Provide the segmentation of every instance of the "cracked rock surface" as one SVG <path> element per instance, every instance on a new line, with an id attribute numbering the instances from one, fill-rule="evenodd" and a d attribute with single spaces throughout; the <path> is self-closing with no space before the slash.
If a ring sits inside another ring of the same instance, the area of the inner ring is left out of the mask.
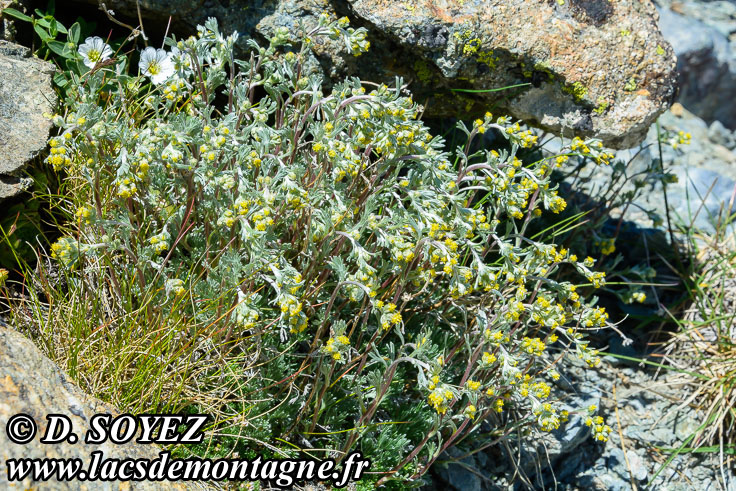
<path id="1" fill-rule="evenodd" d="M 37 58 L 32 57 L 29 49 L 0 39 L 0 199 L 12 197 L 24 190 L 31 182 L 22 176 L 22 171 L 26 164 L 46 148 L 47 141 L 52 124 L 43 114 L 53 112 L 56 102 L 56 96 L 52 87 L 53 65 Z"/>

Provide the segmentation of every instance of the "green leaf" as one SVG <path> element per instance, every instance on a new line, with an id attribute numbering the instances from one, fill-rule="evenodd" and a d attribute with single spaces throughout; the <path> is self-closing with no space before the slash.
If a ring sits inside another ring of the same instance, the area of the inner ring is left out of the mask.
<path id="1" fill-rule="evenodd" d="M 81 28 L 80 23 L 76 22 L 69 28 L 68 35 L 68 41 L 75 43 L 73 44 L 78 44 L 80 38 Z"/>
<path id="2" fill-rule="evenodd" d="M 41 40 L 45 43 L 46 43 L 51 40 L 50 36 L 48 34 L 45 29 L 43 29 L 40 25 L 36 24 L 35 23 L 34 28 L 34 29 L 37 34 Z"/>
<path id="3" fill-rule="evenodd" d="M 53 40 L 48 42 L 48 46 L 51 51 L 64 58 L 73 58 L 73 54 L 69 48 L 68 44 L 60 41 Z"/>
<path id="4" fill-rule="evenodd" d="M 15 9 L 11 8 L 4 8 L 1 13 L 8 16 L 27 22 L 32 22 L 33 19 L 25 14 Z"/>
<path id="5" fill-rule="evenodd" d="M 55 19 L 51 19 L 51 20 L 49 24 L 49 30 L 51 37 L 56 38 L 56 35 L 57 37 L 59 31 L 58 30 L 57 23 Z"/>
<path id="6" fill-rule="evenodd" d="M 73 73 L 79 74 L 84 73 L 89 70 L 82 62 L 78 57 L 74 57 L 66 60 L 66 66 L 69 71 Z"/>
<path id="7" fill-rule="evenodd" d="M 55 74 L 53 79 L 55 84 L 60 88 L 64 88 L 69 82 L 66 77 L 63 73 L 58 73 L 56 74 Z"/>
<path id="8" fill-rule="evenodd" d="M 62 24 L 52 17 L 46 17 L 37 20 L 36 23 L 50 30 L 54 28 L 59 32 L 66 34 L 67 30 Z"/>

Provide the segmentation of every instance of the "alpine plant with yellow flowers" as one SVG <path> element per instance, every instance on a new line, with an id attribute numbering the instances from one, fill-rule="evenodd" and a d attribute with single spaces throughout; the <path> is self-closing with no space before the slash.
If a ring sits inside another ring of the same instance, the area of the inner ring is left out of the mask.
<path id="1" fill-rule="evenodd" d="M 84 185 L 70 214 L 71 232 L 53 245 L 53 254 L 73 274 L 83 279 L 93 265 L 106 265 L 108 294 L 158 299 L 145 306 L 151 314 L 175 307 L 206 326 L 228 348 L 253 354 L 253 368 L 242 379 L 262 392 L 272 438 L 303 447 L 329 449 L 338 457 L 360 449 L 387 478 L 417 479 L 442 452 L 489 422 L 501 436 L 519 425 L 549 432 L 562 426 L 569 416 L 553 397 L 553 388 L 571 355 L 594 367 L 600 362 L 584 331 L 607 326 L 607 314 L 582 295 L 606 283 L 589 258 L 581 260 L 568 250 L 527 236 L 528 225 L 544 213 L 560 213 L 567 205 L 551 182 L 551 173 L 572 155 L 585 155 L 605 165 L 610 158 L 597 141 L 573 140 L 562 154 L 523 164 L 516 151 L 536 145 L 536 136 L 507 117 L 484 116 L 469 127 L 459 124 L 469 144 L 452 151 L 419 120 L 422 109 L 397 82 L 395 88 L 348 78 L 324 94 L 322 76 L 310 70 L 312 41 L 322 35 L 341 43 L 357 57 L 369 47 L 363 30 L 323 16 L 300 46 L 289 42 L 288 32 L 279 29 L 265 48 L 249 40 L 250 55 L 242 61 L 233 55 L 238 35 L 223 36 L 212 19 L 198 29 L 198 35 L 184 40 L 167 39 L 168 52 L 146 52 L 145 67 L 129 67 L 125 58 L 74 79 L 76 96 L 69 99 L 65 113 L 53 117 L 61 133 L 51 139 L 48 163 Z M 508 139 L 511 151 L 466 151 L 480 134 L 493 129 Z M 579 408 L 597 439 L 604 440 L 610 430 L 590 408 Z M 556 280 L 558 269 L 578 270 L 581 285 Z M 201 331 L 186 332 L 181 337 L 202 335 Z"/>

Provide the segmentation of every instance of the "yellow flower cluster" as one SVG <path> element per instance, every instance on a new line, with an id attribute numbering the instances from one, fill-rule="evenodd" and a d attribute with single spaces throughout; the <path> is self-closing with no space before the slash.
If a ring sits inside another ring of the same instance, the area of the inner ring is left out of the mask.
<path id="1" fill-rule="evenodd" d="M 168 241 L 168 236 L 163 231 L 162 233 L 152 236 L 149 240 L 150 245 L 153 246 L 154 251 L 158 254 L 164 251 L 168 250 L 169 246 Z"/>
<path id="2" fill-rule="evenodd" d="M 613 153 L 603 151 L 603 144 L 598 140 L 590 142 L 590 146 L 584 142 L 581 138 L 575 136 L 570 146 L 570 150 L 573 152 L 578 152 L 584 156 L 590 157 L 598 164 L 608 165 L 615 156 Z"/>
<path id="3" fill-rule="evenodd" d="M 612 254 L 616 250 L 615 243 L 615 238 L 608 238 L 606 239 L 599 240 L 595 242 L 595 245 L 601 249 L 601 254 L 606 255 Z"/>
<path id="4" fill-rule="evenodd" d="M 524 337 L 521 343 L 521 347 L 526 353 L 531 354 L 537 356 L 541 356 L 544 352 L 546 348 L 545 344 L 542 340 L 538 338 L 534 338 Z"/>
<path id="5" fill-rule="evenodd" d="M 516 136 L 516 142 L 523 148 L 530 148 L 534 146 L 537 142 L 538 138 L 531 129 L 526 130 L 522 131 L 519 123 L 512 124 L 514 125 L 508 126 L 505 130 L 507 134 Z"/>
<path id="6" fill-rule="evenodd" d="M 330 355 L 333 360 L 338 361 L 344 360 L 346 354 L 349 350 L 350 344 L 348 337 L 344 335 L 340 335 L 338 336 L 329 338 L 322 349 L 324 353 Z"/>
<path id="7" fill-rule="evenodd" d="M 77 210 L 75 214 L 77 218 L 80 222 L 85 224 L 89 224 L 91 220 L 92 212 L 89 208 L 85 206 L 80 206 Z"/>
<path id="8" fill-rule="evenodd" d="M 281 320 L 289 324 L 291 333 L 298 333 L 304 331 L 308 324 L 308 319 L 303 310 L 303 303 L 299 301 L 291 295 L 282 295 L 279 299 L 279 303 L 281 314 Z"/>
<path id="9" fill-rule="evenodd" d="M 565 200 L 559 196 L 556 195 L 555 191 L 552 198 L 549 202 L 548 207 L 553 213 L 560 213 L 566 208 L 567 204 Z"/>
<path id="10" fill-rule="evenodd" d="M 604 418 L 600 416 L 593 416 L 593 415 L 597 408 L 594 404 L 588 408 L 591 415 L 586 418 L 585 421 L 586 426 L 591 427 L 594 439 L 598 441 L 605 442 L 607 441 L 612 428 L 605 424 Z"/>
<path id="11" fill-rule="evenodd" d="M 481 360 L 484 365 L 491 365 L 497 361 L 497 357 L 493 354 L 488 352 L 484 352 L 482 355 Z"/>
<path id="12" fill-rule="evenodd" d="M 235 213 L 231 209 L 225 210 L 218 220 L 218 225 L 223 226 L 227 228 L 232 228 L 236 221 Z"/>
<path id="13" fill-rule="evenodd" d="M 65 137 L 54 137 L 49 140 L 50 151 L 50 155 L 47 157 L 46 162 L 52 164 L 53 168 L 57 171 L 65 166 L 69 166 L 71 164 L 71 160 L 67 154 L 69 151 L 64 145 Z M 70 133 L 65 133 L 65 135 L 73 136 Z"/>
<path id="14" fill-rule="evenodd" d="M 274 225 L 274 221 L 271 215 L 271 211 L 267 206 L 256 213 L 251 217 L 255 224 L 255 229 L 259 231 L 265 231 L 267 227 Z"/>
<path id="15" fill-rule="evenodd" d="M 183 89 L 187 88 L 186 87 L 186 83 L 180 79 L 177 81 L 173 81 L 165 86 L 163 93 L 165 98 L 170 101 L 180 102 L 184 97 L 185 94 Z"/>
<path id="16" fill-rule="evenodd" d="M 79 249 L 77 241 L 70 237 L 63 237 L 51 246 L 52 253 L 52 257 L 57 259 L 66 266 L 74 264 L 79 256 Z"/>
<path id="17" fill-rule="evenodd" d="M 552 431 L 558 429 L 562 420 L 566 418 L 567 415 L 560 417 L 550 403 L 544 403 L 540 405 L 533 411 L 538 420 L 538 424 L 543 431 Z"/>
<path id="18" fill-rule="evenodd" d="M 433 407 L 438 414 L 445 414 L 448 408 L 448 404 L 455 396 L 448 386 L 443 384 L 434 388 L 429 394 L 428 399 L 430 406 Z"/>
<path id="19" fill-rule="evenodd" d="M 184 281 L 180 279 L 168 279 L 165 285 L 167 290 L 174 294 L 175 296 L 179 296 L 185 293 L 186 289 L 184 287 Z"/>
<path id="20" fill-rule="evenodd" d="M 401 313 L 397 311 L 397 306 L 393 303 L 385 303 L 379 299 L 374 305 L 379 310 L 380 316 L 380 323 L 383 330 L 388 330 L 393 325 L 400 325 L 403 321 Z"/>
<path id="21" fill-rule="evenodd" d="M 633 300 L 639 303 L 643 303 L 646 299 L 646 295 L 644 292 L 638 291 L 640 292 L 633 292 L 631 296 Z"/>
<path id="22" fill-rule="evenodd" d="M 466 383 L 467 388 L 472 391 L 478 391 L 481 385 L 481 382 L 477 381 L 469 380 Z"/>
<path id="23" fill-rule="evenodd" d="M 118 188 L 117 192 L 118 196 L 126 199 L 132 197 L 138 190 L 137 186 L 132 177 L 125 177 L 120 180 L 118 184 Z"/>
<path id="24" fill-rule="evenodd" d="M 676 136 L 672 140 L 671 145 L 675 150 L 680 145 L 689 145 L 691 142 L 691 138 L 692 136 L 690 132 L 679 131 Z"/>

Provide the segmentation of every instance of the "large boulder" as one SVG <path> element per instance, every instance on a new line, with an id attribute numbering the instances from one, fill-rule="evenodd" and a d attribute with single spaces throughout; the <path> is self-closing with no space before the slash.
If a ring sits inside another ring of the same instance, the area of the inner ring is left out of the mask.
<path id="1" fill-rule="evenodd" d="M 102 450 L 105 459 L 156 459 L 161 449 L 155 445 L 145 445 L 132 442 L 119 445 L 114 444 L 109 441 L 96 445 L 84 443 L 82 436 L 89 426 L 91 417 L 97 413 L 120 414 L 115 408 L 85 393 L 77 386 L 52 362 L 41 353 L 32 342 L 16 331 L 0 326 L 0 429 L 0 456 L 4 468 L 0 475 L 0 489 L 42 489 L 46 490 L 91 489 L 144 489 L 148 490 L 181 489 L 192 489 L 196 485 L 191 483 L 155 482 L 148 481 L 140 482 L 62 482 L 55 480 L 36 482 L 27 479 L 22 482 L 9 483 L 5 465 L 8 459 L 33 458 L 81 459 L 85 466 L 89 463 L 91 452 Z M 50 414 L 61 414 L 69 417 L 76 432 L 80 437 L 76 444 L 42 444 L 38 441 L 47 429 L 46 416 Z M 37 436 L 29 443 L 21 445 L 10 441 L 5 428 L 11 416 L 22 413 L 33 418 L 38 426 Z M 195 489 L 204 489 L 199 484 Z"/>
<path id="2" fill-rule="evenodd" d="M 46 148 L 49 134 L 52 124 L 43 114 L 53 112 L 56 102 L 56 96 L 51 84 L 54 68 L 52 64 L 31 56 L 29 49 L 0 39 L 0 200 L 20 193 L 31 181 L 22 177 L 22 171 L 26 164 Z"/>
<path id="3" fill-rule="evenodd" d="M 314 24 L 319 14 L 349 15 L 355 25 L 367 26 L 373 49 L 357 60 L 339 53 L 340 45 L 328 43 L 315 47 L 323 70 L 333 80 L 352 73 L 368 80 L 393 82 L 397 74 L 409 82 L 417 100 L 427 105 L 427 116 L 473 117 L 493 108 L 558 134 L 600 137 L 608 147 L 630 147 L 642 141 L 650 124 L 670 105 L 675 89 L 675 60 L 672 49 L 657 30 L 657 12 L 649 0 L 425 0 L 409 2 L 402 0 L 298 0 L 206 2 L 202 0 L 157 1 L 140 1 L 143 16 L 158 22 L 172 15 L 175 29 L 187 32 L 210 16 L 216 17 L 224 30 L 266 37 L 278 27 L 295 28 L 301 21 L 307 26 Z M 135 0 L 111 0 L 106 6 L 137 18 Z M 509 91 L 477 92 L 520 84 L 528 84 Z"/>
<path id="4" fill-rule="evenodd" d="M 531 124 L 554 132 L 599 137 L 610 147 L 629 147 L 642 140 L 648 127 L 669 104 L 674 92 L 674 55 L 656 28 L 656 12 L 651 4 L 638 0 L 536 1 L 421 1 L 408 8 L 406 2 L 395 0 L 349 0 L 357 14 L 404 49 L 401 57 L 384 52 L 386 64 L 409 65 L 416 73 L 407 76 L 421 79 L 424 71 L 425 85 L 416 92 L 429 94 L 439 89 L 492 89 L 527 82 L 532 84 L 515 92 L 463 93 L 464 105 L 458 96 L 448 98 L 446 104 L 435 104 L 440 114 L 456 113 L 466 108 L 469 113 L 483 111 L 493 105 Z"/>
<path id="5" fill-rule="evenodd" d="M 680 88 L 678 99 L 686 108 L 707 122 L 719 121 L 728 128 L 736 129 L 736 111 L 733 106 L 733 102 L 736 98 L 736 5 L 726 2 L 684 2 L 676 4 L 663 5 L 660 11 L 660 28 L 664 36 L 672 45 L 676 54 Z"/>

